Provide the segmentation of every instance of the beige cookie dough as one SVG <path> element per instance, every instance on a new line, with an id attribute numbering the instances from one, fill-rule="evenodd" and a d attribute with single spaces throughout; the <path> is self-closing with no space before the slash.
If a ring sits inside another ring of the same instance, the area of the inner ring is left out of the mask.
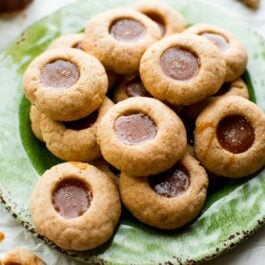
<path id="1" fill-rule="evenodd" d="M 58 246 L 65 250 L 70 250 L 81 251 L 95 248 L 110 239 L 119 220 L 121 209 L 119 194 L 116 183 L 103 172 L 92 165 L 78 162 L 69 162 L 57 165 L 46 171 L 36 184 L 31 195 L 30 208 L 34 225 L 38 232 L 53 242 Z"/>
<path id="2" fill-rule="evenodd" d="M 146 49 L 155 42 L 160 39 L 160 35 L 161 35 L 159 27 L 150 19 L 144 15 L 133 10 L 125 9 L 113 9 L 97 15 L 89 21 L 85 31 L 85 37 L 82 44 L 83 49 L 97 57 L 101 61 L 108 71 L 112 71 L 121 74 L 132 73 L 138 71 L 140 60 Z"/>
<path id="3" fill-rule="evenodd" d="M 123 172 L 122 173 L 120 179 L 120 190 L 122 201 L 128 210 L 138 219 L 142 222 L 155 227 L 163 229 L 174 229 L 183 226 L 198 216 L 204 204 L 206 198 L 208 183 L 208 178 L 206 172 L 199 162 L 187 153 L 180 162 L 167 171 L 154 176 L 150 176 L 147 178 L 141 178 L 133 177 Z"/>
<path id="4" fill-rule="evenodd" d="M 21 248 L 17 248 L 8 252 L 6 256 L 2 261 L 2 264 L 0 260 L 0 264 L 5 265 L 45 265 L 45 263 L 33 253 L 31 251 Z"/>
<path id="5" fill-rule="evenodd" d="M 42 115 L 41 124 L 40 123 L 42 135 L 47 147 L 53 154 L 61 159 L 68 161 L 76 161 L 89 162 L 100 157 L 101 155 L 96 136 L 97 131 L 97 127 L 102 118 L 105 114 L 113 105 L 112 101 L 105 97 L 104 103 L 99 107 L 99 109 L 90 114 L 86 117 L 76 121 L 66 122 L 55 121 L 51 119 L 44 115 Z"/>
<path id="6" fill-rule="evenodd" d="M 122 101 L 113 106 L 105 115 L 99 125 L 97 134 L 100 147 L 102 154 L 106 161 L 118 169 L 134 176 L 145 176 L 161 172 L 169 168 L 179 160 L 184 154 L 186 150 L 186 146 L 187 142 L 185 129 L 179 117 L 168 107 L 156 99 L 144 97 L 134 97 Z"/>
<path id="7" fill-rule="evenodd" d="M 225 60 L 226 64 L 226 71 L 225 82 L 234 81 L 242 75 L 246 69 L 247 61 L 248 60 L 247 53 L 245 48 L 237 38 L 229 32 L 221 28 L 212 25 L 204 24 L 199 24 L 189 28 L 186 32 L 187 32 L 202 36 L 208 39 L 214 43 L 218 47 L 222 54 Z"/>
<path id="8" fill-rule="evenodd" d="M 183 111 L 190 119 L 195 120 L 204 108 L 210 103 L 215 100 L 220 98 L 221 97 L 234 95 L 243 97 L 247 99 L 249 99 L 249 94 L 247 84 L 240 78 L 232 82 L 226 83 L 225 82 L 222 86 L 214 95 L 207 98 L 201 101 L 191 105 L 184 108 Z"/>
<path id="9" fill-rule="evenodd" d="M 141 80 L 139 73 L 132 73 L 134 74 L 129 74 L 122 77 L 120 81 L 118 83 L 113 92 L 113 99 L 115 103 L 126 99 L 130 97 L 142 96 L 147 97 L 152 97 L 149 93 L 145 88 Z"/>
<path id="10" fill-rule="evenodd" d="M 152 19 L 153 21 L 157 23 L 160 28 L 162 36 L 166 36 L 181 32 L 186 28 L 186 24 L 181 14 L 175 9 L 167 5 L 161 1 L 153 0 L 139 0 L 136 5 L 135 10 L 136 8 L 136 11 L 140 12 Z"/>
<path id="11" fill-rule="evenodd" d="M 189 33 L 180 33 L 168 37 L 161 40 L 150 47 L 144 54 L 141 60 L 140 69 L 140 74 L 144 85 L 151 95 L 163 101 L 166 101 L 174 105 L 190 105 L 216 93 L 223 83 L 226 71 L 226 67 L 224 59 L 219 50 L 214 44 L 202 37 Z"/>
<path id="12" fill-rule="evenodd" d="M 23 86 L 26 97 L 43 113 L 53 120 L 68 121 L 79 119 L 84 117 L 98 108 L 103 102 L 107 91 L 108 83 L 107 76 L 104 68 L 101 64 L 95 57 L 77 49 L 66 48 L 60 49 L 52 49 L 45 52 L 33 60 L 33 61 L 28 67 L 24 75 L 23 82 Z"/>
<path id="13" fill-rule="evenodd" d="M 237 178 L 247 176 L 262 168 L 265 164 L 265 113 L 256 105 L 243 97 L 235 96 L 231 96 L 218 99 L 207 106 L 198 117 L 196 121 L 195 138 L 195 150 L 197 157 L 205 168 L 218 175 L 233 178 Z"/>
<path id="14" fill-rule="evenodd" d="M 31 127 L 32 131 L 36 137 L 37 138 L 41 141 L 43 142 L 44 141 L 42 135 L 41 131 L 40 124 L 42 113 L 33 105 L 31 105 L 30 110 L 29 117 L 30 115 Z"/>
<path id="15" fill-rule="evenodd" d="M 82 42 L 84 37 L 84 33 L 73 33 L 71 34 L 63 35 L 53 41 L 50 45 L 48 49 L 61 48 L 74 48 L 82 50 Z"/>

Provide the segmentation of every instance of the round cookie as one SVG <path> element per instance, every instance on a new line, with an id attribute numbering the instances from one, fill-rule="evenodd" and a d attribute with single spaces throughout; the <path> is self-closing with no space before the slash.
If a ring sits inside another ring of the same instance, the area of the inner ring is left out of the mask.
<path id="1" fill-rule="evenodd" d="M 142 222 L 155 227 L 163 229 L 174 229 L 182 226 L 193 220 L 200 212 L 204 204 L 206 198 L 208 183 L 208 178 L 206 172 L 196 159 L 187 154 L 180 161 L 167 171 L 156 175 L 145 178 L 134 177 L 122 172 L 120 179 L 120 190 L 122 202 L 133 215 Z"/>
<path id="2" fill-rule="evenodd" d="M 123 77 L 120 81 L 117 86 L 113 92 L 113 99 L 115 103 L 126 99 L 130 97 L 142 96 L 143 97 L 151 97 L 151 96 L 145 88 L 141 80 L 139 73 L 132 73 L 134 74 L 130 74 L 123 76 Z"/>
<path id="3" fill-rule="evenodd" d="M 245 82 L 240 78 L 232 82 L 226 83 L 225 82 L 222 86 L 214 95 L 201 101 L 196 103 L 189 106 L 186 106 L 183 110 L 186 116 L 193 120 L 197 120 L 196 119 L 201 112 L 208 104 L 217 99 L 221 97 L 234 95 L 243 97 L 247 99 L 249 99 L 249 94 L 247 86 Z"/>
<path id="4" fill-rule="evenodd" d="M 48 48 L 48 49 L 61 48 L 74 48 L 82 50 L 82 42 L 84 37 L 84 33 L 75 33 L 71 34 L 63 35 L 53 41 Z"/>
<path id="5" fill-rule="evenodd" d="M 74 34 L 70 34 L 64 35 L 58 38 L 54 41 L 52 43 L 49 47 L 49 49 L 60 48 L 73 48 L 83 50 L 82 46 L 82 42 L 84 37 L 84 33 L 72 33 Z M 113 87 L 115 83 L 118 79 L 119 75 L 109 71 L 108 73 L 107 71 L 108 81 L 108 90 L 109 90 Z"/>
<path id="6" fill-rule="evenodd" d="M 235 36 L 221 28 L 212 25 L 204 24 L 199 24 L 189 28 L 186 32 L 187 32 L 202 36 L 208 39 L 214 43 L 218 47 L 222 54 L 225 60 L 226 64 L 226 71 L 225 82 L 234 81 L 242 75 L 246 69 L 247 61 L 247 53 L 244 47 Z"/>
<path id="7" fill-rule="evenodd" d="M 140 74 L 144 85 L 151 95 L 163 101 L 166 101 L 174 105 L 189 105 L 199 101 L 217 92 L 223 83 L 226 70 L 225 62 L 218 48 L 208 40 L 202 37 L 187 33 L 180 33 L 168 37 L 161 40 L 150 47 L 144 54 L 141 60 L 140 67 Z"/>
<path id="8" fill-rule="evenodd" d="M 47 147 L 53 154 L 61 159 L 68 161 L 79 161 L 88 162 L 98 158 L 101 156 L 100 150 L 96 140 L 97 127 L 102 118 L 105 114 L 113 105 L 112 101 L 105 97 L 103 104 L 95 111 L 84 118 L 75 121 L 65 122 L 56 121 L 52 120 L 46 116 L 42 115 L 41 123 L 40 123 L 42 135 Z"/>
<path id="9" fill-rule="evenodd" d="M 221 176 L 236 178 L 247 176 L 257 171 L 265 165 L 265 113 L 256 105 L 243 97 L 235 96 L 231 96 L 218 99 L 207 106 L 198 117 L 196 121 L 195 138 L 195 148 L 196 156 L 205 167 L 211 172 Z"/>
<path id="10" fill-rule="evenodd" d="M 107 90 L 108 82 L 106 73 L 104 68 L 101 64 L 95 57 L 77 49 L 69 48 L 64 48 L 60 49 L 52 49 L 45 52 L 33 60 L 25 72 L 23 82 L 23 86 L 26 97 L 43 113 L 53 120 L 68 121 L 79 119 L 84 117 L 98 108 L 102 103 L 105 97 Z"/>
<path id="11" fill-rule="evenodd" d="M 31 105 L 30 110 L 29 117 L 30 115 L 31 127 L 32 131 L 36 138 L 43 142 L 44 141 L 42 135 L 41 131 L 40 124 L 42 113 L 33 105 Z"/>
<path id="12" fill-rule="evenodd" d="M 126 9 L 113 9 L 100 14 L 91 19 L 86 27 L 85 36 L 82 45 L 84 50 L 87 51 L 95 56 L 101 61 L 108 71 L 112 71 L 116 73 L 123 74 L 132 73 L 138 71 L 140 60 L 146 49 L 155 42 L 160 39 L 160 35 L 161 35 L 159 27 L 150 19 L 142 14 L 132 10 Z"/>
<path id="13" fill-rule="evenodd" d="M 186 150 L 186 133 L 183 124 L 177 115 L 168 107 L 156 99 L 144 97 L 136 97 L 127 99 L 116 104 L 108 111 L 99 124 L 97 134 L 100 147 L 102 154 L 106 161 L 118 169 L 131 175 L 144 176 L 161 172 L 169 168 L 179 160 L 184 154 Z"/>
<path id="14" fill-rule="evenodd" d="M 39 179 L 32 192 L 30 203 L 30 208 L 34 224 L 38 232 L 46 237 L 64 250 L 72 250 L 81 251 L 95 248 L 108 240 L 112 235 L 120 217 L 121 209 L 119 194 L 116 183 L 104 173 L 92 165 L 78 162 L 70 162 L 57 165 L 46 171 Z M 45 211 L 42 210 L 45 204 Z"/>
<path id="15" fill-rule="evenodd" d="M 21 248 L 17 248 L 8 252 L 5 258 L 3 259 L 1 264 L 6 265 L 45 265 L 45 263 L 33 253 L 31 251 Z"/>
<path id="16" fill-rule="evenodd" d="M 186 28 L 186 24 L 181 14 L 175 9 L 167 5 L 160 1 L 152 0 L 140 0 L 142 1 L 138 1 L 135 8 L 138 12 L 142 13 L 147 16 L 151 19 L 156 23 L 157 23 L 160 29 L 161 33 L 162 36 L 166 36 L 181 32 Z"/>

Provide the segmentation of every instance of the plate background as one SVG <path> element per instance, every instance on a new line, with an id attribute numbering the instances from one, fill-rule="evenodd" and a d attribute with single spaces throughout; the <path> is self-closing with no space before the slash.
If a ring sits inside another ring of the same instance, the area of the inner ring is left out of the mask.
<path id="1" fill-rule="evenodd" d="M 28 118 L 28 103 L 24 100 L 20 106 L 22 96 L 21 83 L 21 76 L 27 65 L 35 56 L 42 52 L 52 39 L 61 34 L 82 30 L 87 19 L 94 14 L 108 8 L 123 5 L 132 1 L 81 1 L 81 2 L 65 9 L 34 25 L 1 56 L 0 71 L 1 90 L 0 95 L 3 99 L 0 106 L 0 153 L 0 184 L 3 199 L 20 220 L 31 229 L 30 218 L 28 211 L 28 201 L 31 189 L 42 171 L 57 161 L 47 153 L 39 155 L 44 150 L 33 137 L 29 129 Z M 120 264 L 133 263 L 149 264 L 169 261 L 173 263 L 196 260 L 207 258 L 232 246 L 250 234 L 261 225 L 264 220 L 264 175 L 264 171 L 255 179 L 229 183 L 217 192 L 210 194 L 204 211 L 200 218 L 188 228 L 166 234 L 147 227 L 125 217 L 116 234 L 111 245 L 107 245 L 93 252 L 81 253 L 81 258 L 87 259 L 91 255 L 99 255 L 100 259 Z M 250 59 L 248 68 L 252 78 L 258 104 L 264 108 L 265 94 L 262 88 L 265 84 L 263 75 L 265 68 L 264 64 L 265 50 L 263 40 L 256 34 L 241 23 L 234 21 L 233 17 L 211 6 L 195 1 L 165 1 L 176 7 L 182 12 L 189 23 L 204 22 L 210 22 L 225 27 L 237 35 L 247 47 Z M 20 141 L 22 135 L 23 143 Z"/>

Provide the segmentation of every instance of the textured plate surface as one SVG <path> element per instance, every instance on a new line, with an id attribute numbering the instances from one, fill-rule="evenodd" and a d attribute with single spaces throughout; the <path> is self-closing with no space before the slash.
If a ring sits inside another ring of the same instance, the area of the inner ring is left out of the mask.
<path id="1" fill-rule="evenodd" d="M 92 264 L 187 264 L 193 264 L 198 261 L 211 258 L 234 246 L 250 235 L 265 222 L 265 170 L 259 172 L 253 177 L 237 181 L 225 180 L 218 184 L 209 192 L 206 204 L 202 213 L 191 225 L 179 230 L 167 232 L 156 230 L 139 223 L 129 213 L 124 212 L 119 226 L 112 240 L 103 246 L 93 251 L 78 253 L 67 253 Z M 32 188 L 39 177 L 47 168 L 59 162 L 31 133 L 28 116 L 29 108 L 29 103 L 23 96 L 21 85 L 22 75 L 30 61 L 46 49 L 50 42 L 59 35 L 83 30 L 87 20 L 94 15 L 104 10 L 117 7 L 132 5 L 134 1 L 126 0 L 113 0 L 109 1 L 99 0 L 82 1 L 65 8 L 35 24 L 14 42 L 10 46 L 0 57 L 0 96 L 1 100 L 0 109 L 0 192 L 1 200 L 9 210 L 26 227 L 34 233 L 29 211 L 29 198 Z M 252 100 L 256 100 L 257 104 L 265 109 L 265 46 L 264 40 L 245 25 L 235 20 L 233 16 L 213 6 L 195 0 L 167 0 L 166 2 L 181 12 L 190 24 L 204 22 L 212 23 L 230 30 L 245 44 L 249 54 L 248 73 L 245 77 L 252 95 Z"/>

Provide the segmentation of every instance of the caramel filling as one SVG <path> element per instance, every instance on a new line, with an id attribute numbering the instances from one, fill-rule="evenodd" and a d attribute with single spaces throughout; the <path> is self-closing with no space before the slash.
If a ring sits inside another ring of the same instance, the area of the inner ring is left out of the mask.
<path id="1" fill-rule="evenodd" d="M 253 145 L 255 138 L 255 133 L 253 128 L 251 124 L 248 120 L 241 116 L 237 115 L 231 115 L 223 118 L 219 123 L 217 129 L 217 138 L 220 144 L 224 149 L 228 151 L 236 154 L 241 153 L 246 151 Z"/>
<path id="2" fill-rule="evenodd" d="M 122 141 L 127 144 L 135 145 L 136 144 L 141 144 L 147 141 L 155 138 L 157 132 L 157 128 L 155 124 L 146 114 L 140 113 L 131 113 L 133 114 L 123 115 L 116 119 L 114 126 L 115 132 L 117 137 Z"/>
<path id="3" fill-rule="evenodd" d="M 186 192 L 186 191 L 189 187 L 190 183 L 190 177 L 187 170 L 183 165 L 177 164 L 170 169 L 165 172 L 161 173 L 157 175 L 151 176 L 148 177 L 149 184 L 154 191 L 158 194 L 169 198 L 176 197 Z"/>
<path id="4" fill-rule="evenodd" d="M 110 33 L 116 40 L 124 42 L 133 42 L 143 38 L 146 33 L 146 30 L 143 24 L 133 19 L 125 18 L 124 19 L 120 19 L 115 21 L 112 25 L 110 29 Z"/>
<path id="5" fill-rule="evenodd" d="M 226 51 L 230 46 L 226 39 L 222 36 L 218 34 L 206 32 L 204 33 L 202 33 L 201 36 L 203 36 L 210 40 L 211 41 L 222 51 Z"/>
<path id="6" fill-rule="evenodd" d="M 80 76 L 79 71 L 76 65 L 68 61 L 62 60 L 56 60 L 56 61 L 46 64 L 41 71 L 40 79 L 42 84 L 48 87 L 57 88 L 68 88 L 74 85 L 78 80 Z"/>
<path id="7" fill-rule="evenodd" d="M 78 120 L 72 121 L 63 122 L 64 126 L 68 129 L 77 130 L 81 130 L 89 128 L 93 126 L 97 119 L 98 115 L 98 111 L 96 110 L 87 116 L 83 118 Z"/>
<path id="8" fill-rule="evenodd" d="M 137 97 L 135 96 L 149 97 L 151 96 L 145 88 L 139 76 L 134 76 L 134 77 L 126 81 L 124 85 L 125 85 L 125 91 L 128 97 Z"/>
<path id="9" fill-rule="evenodd" d="M 197 57 L 192 53 L 186 50 L 182 49 L 178 47 L 173 47 L 168 49 L 163 53 L 163 54 L 160 59 L 160 65 L 164 74 L 176 80 L 189 80 L 196 76 L 198 74 L 199 70 L 199 61 Z"/>
<path id="10" fill-rule="evenodd" d="M 53 194 L 52 198 L 54 207 L 63 217 L 67 218 L 73 218 L 81 216 L 85 212 L 86 212 L 89 207 L 91 203 L 92 197 L 92 192 L 85 183 L 77 179 L 66 179 L 60 182 Z"/>

